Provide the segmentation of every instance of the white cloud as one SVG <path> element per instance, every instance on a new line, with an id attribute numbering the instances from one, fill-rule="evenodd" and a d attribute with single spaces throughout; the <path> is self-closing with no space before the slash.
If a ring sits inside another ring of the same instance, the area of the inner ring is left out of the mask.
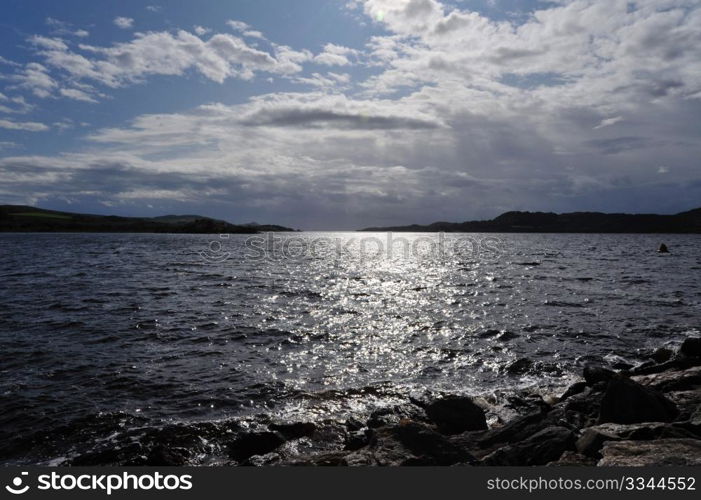
<path id="1" fill-rule="evenodd" d="M 10 120 L 4 119 L 0 119 L 0 128 L 15 130 L 37 132 L 49 130 L 49 127 L 44 124 L 36 122 L 18 122 Z"/>
<path id="2" fill-rule="evenodd" d="M 212 30 L 198 25 L 195 25 L 193 29 L 197 35 L 202 36 L 210 32 Z"/>
<path id="3" fill-rule="evenodd" d="M 58 85 L 54 79 L 50 76 L 46 67 L 37 63 L 28 63 L 22 70 L 11 77 L 12 80 L 19 82 L 17 86 L 30 90 L 36 96 L 42 98 L 50 97 L 51 93 Z"/>
<path id="4" fill-rule="evenodd" d="M 113 22 L 114 22 L 115 26 L 116 26 L 122 29 L 128 29 L 132 28 L 134 23 L 134 19 L 126 17 L 123 17 L 119 16 L 121 17 L 116 17 Z"/>
<path id="5" fill-rule="evenodd" d="M 127 42 L 105 46 L 83 44 L 75 48 L 68 38 L 40 37 L 31 39 L 42 65 L 17 69 L 15 83 L 56 97 L 75 88 L 96 100 L 99 86 L 118 87 L 147 81 L 149 75 L 184 75 L 194 71 L 213 81 L 278 76 L 312 88 L 308 91 L 259 95 L 240 105 L 209 104 L 186 112 L 137 116 L 129 126 L 103 129 L 90 134 L 86 153 L 0 160 L 0 172 L 12 178 L 19 192 L 59 191 L 65 197 L 89 190 L 99 192 L 107 203 L 173 199 L 196 204 L 199 193 L 208 193 L 206 203 L 269 212 L 280 217 L 319 217 L 319 221 L 344 220 L 346 226 L 488 217 L 509 209 L 569 210 L 573 209 L 626 210 L 626 204 L 643 200 L 656 210 L 697 204 L 701 193 L 696 158 L 700 157 L 701 63 L 694 48 L 701 44 L 701 6 L 690 0 L 592 1 L 543 2 L 531 16 L 496 21 L 455 4 L 433 0 L 364 0 L 350 5 L 386 31 L 370 39 L 362 50 L 327 43 L 320 53 L 265 42 L 266 51 L 247 42 L 252 27 L 238 20 L 227 23 L 236 33 L 153 32 L 137 34 Z M 22 165 L 30 172 L 42 181 L 12 177 Z M 304 70 L 305 63 L 325 64 L 338 71 Z M 118 180 L 115 186 L 100 175 L 107 169 Z M 352 75 L 342 72 L 351 64 L 363 67 Z M 303 190 L 305 201 L 294 198 Z"/>
<path id="6" fill-rule="evenodd" d="M 593 127 L 595 131 L 596 130 L 606 127 L 611 126 L 622 121 L 624 117 L 620 116 L 616 116 L 616 117 L 607 118 L 602 120 L 601 121 L 597 126 Z"/>
<path id="7" fill-rule="evenodd" d="M 241 21 L 235 20 L 230 20 L 226 22 L 229 27 L 247 37 L 256 38 L 264 40 L 266 39 L 263 33 L 259 31 L 252 29 L 252 27 L 246 23 Z"/>
<path id="8" fill-rule="evenodd" d="M 60 90 L 60 94 L 65 97 L 75 100 L 80 101 L 92 103 L 97 103 L 98 101 L 93 97 L 87 93 L 81 90 L 73 88 L 63 88 Z"/>

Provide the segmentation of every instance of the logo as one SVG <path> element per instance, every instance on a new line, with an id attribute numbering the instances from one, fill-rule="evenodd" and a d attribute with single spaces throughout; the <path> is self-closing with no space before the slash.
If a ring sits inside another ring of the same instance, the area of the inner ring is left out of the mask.
<path id="1" fill-rule="evenodd" d="M 12 480 L 12 485 L 6 485 L 6 490 L 12 494 L 19 495 L 26 493 L 29 489 L 28 485 L 21 487 L 23 483 L 23 479 L 21 476 L 26 476 L 29 474 L 26 472 L 22 472 L 21 475 L 16 477 Z"/>

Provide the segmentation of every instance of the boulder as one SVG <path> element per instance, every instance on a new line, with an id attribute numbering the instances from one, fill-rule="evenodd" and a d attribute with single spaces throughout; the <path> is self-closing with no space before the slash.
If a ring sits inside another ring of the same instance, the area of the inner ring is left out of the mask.
<path id="1" fill-rule="evenodd" d="M 565 451 L 560 458 L 556 461 L 548 463 L 547 466 L 563 466 L 567 467 L 578 466 L 596 466 L 596 460 L 590 457 L 571 451 Z"/>
<path id="2" fill-rule="evenodd" d="M 608 382 L 614 378 L 617 378 L 618 376 L 615 372 L 602 367 L 596 365 L 588 364 L 584 367 L 583 374 L 584 378 L 587 385 L 592 386 L 600 382 Z"/>
<path id="3" fill-rule="evenodd" d="M 657 363 L 664 363 L 670 361 L 674 355 L 674 351 L 668 348 L 662 347 L 652 352 L 649 357 Z"/>
<path id="4" fill-rule="evenodd" d="M 303 437 L 308 437 L 313 435 L 317 428 L 315 424 L 310 422 L 297 422 L 295 423 L 276 423 L 270 424 L 269 428 L 273 431 L 279 432 L 286 440 L 290 440 L 299 439 Z"/>
<path id="5" fill-rule="evenodd" d="M 698 366 L 685 369 L 676 369 L 655 373 L 640 375 L 631 377 L 632 380 L 642 385 L 654 388 L 664 392 L 671 391 L 691 390 L 696 388 L 701 385 L 701 366 Z"/>
<path id="6" fill-rule="evenodd" d="M 577 382 L 568 387 L 568 389 L 560 396 L 559 401 L 564 401 L 572 396 L 582 393 L 589 385 L 585 382 Z"/>
<path id="7" fill-rule="evenodd" d="M 266 432 L 253 432 L 241 435 L 234 440 L 229 444 L 229 453 L 231 458 L 240 462 L 254 455 L 265 455 L 275 450 L 286 442 L 281 433 L 265 431 Z"/>
<path id="8" fill-rule="evenodd" d="M 606 423 L 584 429 L 576 444 L 577 450 L 584 455 L 600 458 L 600 451 L 607 441 L 620 441 L 625 440 L 646 441 L 658 439 L 686 438 L 697 439 L 697 435 L 677 424 L 657 423 L 623 424 Z"/>
<path id="9" fill-rule="evenodd" d="M 367 422 L 367 427 L 375 428 L 398 425 L 401 420 L 406 419 L 421 421 L 427 420 L 426 414 L 422 408 L 411 403 L 390 407 L 380 408 L 372 412 Z"/>
<path id="10" fill-rule="evenodd" d="M 685 356 L 690 357 L 701 357 L 701 338 L 687 338 L 682 344 L 680 348 L 680 353 Z"/>
<path id="11" fill-rule="evenodd" d="M 548 427 L 521 442 L 501 448 L 484 458 L 481 464 L 489 466 L 532 466 L 545 465 L 559 459 L 565 451 L 574 450 L 575 442 L 575 435 L 570 429 L 563 427 Z"/>
<path id="12" fill-rule="evenodd" d="M 441 434 L 435 431 L 426 425 L 416 422 L 406 421 L 394 428 L 393 432 L 397 440 L 409 449 L 414 455 L 423 459 L 427 464 L 440 465 L 451 465 L 459 463 L 474 463 L 475 460 L 470 453 L 458 447 Z"/>
<path id="13" fill-rule="evenodd" d="M 605 444 L 602 450 L 602 459 L 598 462 L 597 466 L 624 466 L 628 467 L 653 466 L 701 466 L 701 441 L 693 439 L 661 439 L 652 441 L 612 441 Z"/>
<path id="14" fill-rule="evenodd" d="M 620 378 L 615 378 L 610 381 L 601 401 L 599 413 L 599 423 L 605 423 L 609 422 L 627 424 L 646 422 L 670 422 L 677 416 L 678 412 L 675 405 L 662 394 L 656 391 L 642 386 L 631 380 Z"/>
<path id="15" fill-rule="evenodd" d="M 440 431 L 446 434 L 458 434 L 466 431 L 481 430 L 485 430 L 488 428 L 484 410 L 473 402 L 469 397 L 461 396 L 448 396 L 434 401 L 426 406 L 425 410 L 428 417 L 431 421 L 437 425 Z"/>
<path id="16" fill-rule="evenodd" d="M 577 450 L 581 454 L 588 457 L 601 458 L 600 451 L 606 441 L 619 440 L 621 439 L 614 434 L 606 432 L 606 430 L 595 427 L 585 428 L 575 445 Z"/>

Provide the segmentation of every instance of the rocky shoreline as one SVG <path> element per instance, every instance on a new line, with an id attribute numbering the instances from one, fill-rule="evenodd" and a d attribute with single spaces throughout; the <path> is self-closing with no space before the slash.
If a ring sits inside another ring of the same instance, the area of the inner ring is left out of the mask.
<path id="1" fill-rule="evenodd" d="M 310 423 L 271 425 L 267 431 L 246 434 L 230 442 L 230 449 L 238 463 L 246 465 L 325 465 L 358 466 L 438 465 L 509 466 L 574 465 L 595 466 L 701 465 L 701 338 L 688 338 L 676 353 L 662 348 L 650 354 L 652 360 L 632 369 L 616 372 L 594 365 L 587 365 L 583 372 L 583 380 L 572 385 L 559 397 L 550 401 L 527 394 L 522 396 L 529 412 L 503 425 L 488 428 L 484 410 L 470 397 L 451 395 L 413 399 L 407 404 L 376 411 L 364 422 L 351 419 L 346 423 L 347 433 L 343 449 L 293 457 L 296 448 L 289 442 L 301 439 L 314 440 L 321 429 Z"/>
<path id="2" fill-rule="evenodd" d="M 122 413 L 99 423 L 101 429 L 110 424 L 116 437 L 103 441 L 89 452 L 76 452 L 69 458 L 46 460 L 45 465 L 71 465 L 174 466 L 186 465 L 275 466 L 602 466 L 701 465 L 701 338 L 687 338 L 678 349 L 661 348 L 647 353 L 648 360 L 637 366 L 625 366 L 617 371 L 592 363 L 584 366 L 582 378 L 559 395 L 545 396 L 531 390 L 515 392 L 498 401 L 485 397 L 429 393 L 407 396 L 401 404 L 380 408 L 369 414 L 314 421 L 278 421 L 268 416 L 211 422 L 155 426 Z M 33 452 L 49 457 L 56 454 L 45 443 L 76 439 L 72 430 L 64 436 L 60 430 L 49 435 L 31 437 Z M 357 398 L 374 397 L 381 388 L 373 387 L 358 390 Z M 93 423 L 80 424 L 80 434 L 89 439 Z"/>

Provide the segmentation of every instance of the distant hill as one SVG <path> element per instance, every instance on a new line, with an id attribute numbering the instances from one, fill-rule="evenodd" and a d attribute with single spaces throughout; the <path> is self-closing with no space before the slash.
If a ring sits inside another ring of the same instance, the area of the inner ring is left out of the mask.
<path id="1" fill-rule="evenodd" d="M 266 225 L 248 226 L 231 224 L 227 222 L 197 215 L 171 215 L 149 218 L 91 215 L 41 209 L 29 206 L 0 205 L 0 232 L 104 232 L 127 233 L 171 233 L 194 234 L 253 234 L 270 231 L 294 231 L 282 226 Z"/>
<path id="2" fill-rule="evenodd" d="M 561 214 L 538 212 L 507 212 L 489 221 L 469 221 L 460 223 L 438 222 L 428 225 L 419 225 L 366 228 L 361 231 L 424 232 L 492 232 L 515 233 L 697 233 L 701 233 L 701 208 L 674 215 L 637 214 L 610 214 L 594 212 L 581 212 Z"/>

